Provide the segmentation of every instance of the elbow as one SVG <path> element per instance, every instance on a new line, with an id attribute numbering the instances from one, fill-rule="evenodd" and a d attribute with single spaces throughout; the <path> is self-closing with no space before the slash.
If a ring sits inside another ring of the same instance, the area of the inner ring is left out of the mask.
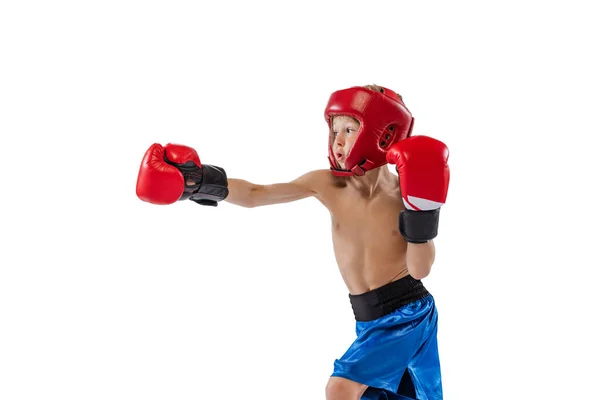
<path id="1" fill-rule="evenodd" d="M 410 268 L 409 266 L 409 273 L 411 277 L 417 280 L 421 280 L 425 278 L 429 275 L 431 268 Z"/>
<path id="2" fill-rule="evenodd" d="M 433 264 L 433 260 L 418 260 L 418 262 L 412 261 L 414 262 L 408 262 L 407 268 L 409 273 L 414 279 L 419 280 L 426 278 L 430 274 Z"/>

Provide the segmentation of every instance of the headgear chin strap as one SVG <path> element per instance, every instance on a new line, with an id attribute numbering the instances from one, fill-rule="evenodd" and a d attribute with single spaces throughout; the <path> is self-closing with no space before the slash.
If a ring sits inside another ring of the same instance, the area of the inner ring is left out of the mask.
<path id="1" fill-rule="evenodd" d="M 386 153 L 391 145 L 410 136 L 412 132 L 414 119 L 400 97 L 393 91 L 382 87 L 383 93 L 362 87 L 353 87 L 335 92 L 331 95 L 325 111 L 325 118 L 329 127 L 329 160 L 332 173 L 337 176 L 362 176 L 368 171 L 386 164 Z M 333 141 L 332 118 L 338 115 L 343 115 L 356 118 L 361 124 L 356 140 L 345 161 L 345 169 L 341 169 L 335 159 L 333 151 Z"/>

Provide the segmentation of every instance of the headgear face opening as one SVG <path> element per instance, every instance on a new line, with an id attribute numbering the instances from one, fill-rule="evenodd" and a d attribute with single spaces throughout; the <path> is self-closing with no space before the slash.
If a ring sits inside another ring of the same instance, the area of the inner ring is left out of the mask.
<path id="1" fill-rule="evenodd" d="M 333 92 L 325 110 L 325 116 L 329 129 L 329 159 L 331 172 L 337 176 L 362 176 L 368 171 L 386 164 L 386 153 L 391 145 L 410 136 L 412 131 L 414 119 L 400 97 L 393 91 L 382 87 L 383 93 L 359 86 Z M 333 151 L 333 141 L 332 118 L 338 115 L 343 115 L 355 118 L 360 122 L 360 128 L 356 140 L 345 161 L 345 169 L 341 169 L 337 163 Z"/>

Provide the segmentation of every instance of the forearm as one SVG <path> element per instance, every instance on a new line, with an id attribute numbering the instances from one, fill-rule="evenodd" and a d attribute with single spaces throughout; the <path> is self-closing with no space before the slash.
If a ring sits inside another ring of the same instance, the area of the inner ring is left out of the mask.
<path id="1" fill-rule="evenodd" d="M 253 201 L 253 192 L 259 186 L 244 180 L 228 178 L 228 187 L 229 193 L 225 201 L 229 203 L 243 207 L 250 208 L 254 206 Z"/>
<path id="2" fill-rule="evenodd" d="M 425 243 L 408 243 L 406 257 L 408 271 L 413 278 L 418 279 L 422 279 L 428 276 L 435 259 L 435 247 L 434 242 L 431 240 Z"/>
<path id="3" fill-rule="evenodd" d="M 254 184 L 244 180 L 238 179 L 228 179 L 228 184 L 229 194 L 225 201 L 240 206 L 250 208 L 290 202 L 298 200 L 314 195 L 314 191 L 307 187 L 304 181 L 309 174 L 292 182 L 263 185 Z"/>

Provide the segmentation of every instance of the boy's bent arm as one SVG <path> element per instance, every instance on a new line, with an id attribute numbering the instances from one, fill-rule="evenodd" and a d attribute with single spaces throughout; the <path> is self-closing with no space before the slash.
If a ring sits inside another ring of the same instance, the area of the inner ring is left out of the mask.
<path id="1" fill-rule="evenodd" d="M 425 243 L 408 243 L 406 257 L 408 271 L 413 278 L 420 280 L 428 276 L 435 260 L 435 246 L 433 240 L 431 240 Z"/>
<path id="2" fill-rule="evenodd" d="M 290 182 L 265 185 L 259 185 L 240 179 L 228 178 L 228 185 L 229 193 L 225 201 L 240 206 L 250 208 L 274 204 L 290 202 L 317 195 L 318 179 L 324 174 L 320 171 L 311 171 Z"/>

